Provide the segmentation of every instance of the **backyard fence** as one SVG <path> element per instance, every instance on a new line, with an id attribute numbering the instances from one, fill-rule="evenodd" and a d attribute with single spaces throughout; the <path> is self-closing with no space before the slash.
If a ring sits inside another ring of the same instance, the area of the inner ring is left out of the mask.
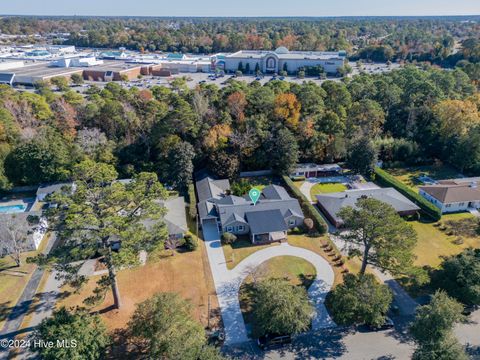
<path id="1" fill-rule="evenodd" d="M 440 220 L 442 215 L 441 210 L 424 198 L 419 194 L 402 182 L 387 172 L 377 167 L 376 166 L 375 171 L 375 180 L 383 186 L 390 186 L 394 188 L 413 202 L 420 207 L 425 214 L 431 218 L 436 221 Z"/>

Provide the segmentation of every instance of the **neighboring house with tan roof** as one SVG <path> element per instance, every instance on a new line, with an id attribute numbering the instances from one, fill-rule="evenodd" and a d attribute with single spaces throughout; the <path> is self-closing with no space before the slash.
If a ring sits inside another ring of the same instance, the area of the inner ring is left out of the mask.
<path id="1" fill-rule="evenodd" d="M 419 194 L 439 208 L 442 213 L 446 213 L 468 211 L 469 208 L 480 209 L 480 190 L 478 187 L 478 182 L 480 178 L 463 178 L 459 179 L 443 180 L 434 185 L 423 186 L 419 188 Z"/>

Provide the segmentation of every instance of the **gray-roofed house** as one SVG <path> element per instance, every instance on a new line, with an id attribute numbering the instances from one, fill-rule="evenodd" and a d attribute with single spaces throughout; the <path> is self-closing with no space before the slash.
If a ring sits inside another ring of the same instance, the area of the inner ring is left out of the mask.
<path id="1" fill-rule="evenodd" d="M 164 220 L 168 230 L 169 236 L 174 237 L 178 239 L 182 239 L 188 230 L 186 218 L 185 202 L 183 197 L 175 197 L 162 202 L 162 204 L 167 210 Z"/>
<path id="2" fill-rule="evenodd" d="M 162 220 L 165 224 L 167 228 L 169 237 L 178 239 L 182 239 L 188 231 L 186 216 L 185 201 L 183 197 L 174 197 L 164 200 L 157 200 L 157 203 L 166 208 L 167 211 Z M 156 219 L 146 219 L 141 222 L 149 229 L 160 221 Z"/>
<path id="3" fill-rule="evenodd" d="M 72 191 L 74 191 L 74 185 L 71 181 L 70 183 L 59 183 L 42 185 L 38 188 L 36 193 L 36 197 L 38 201 L 45 201 L 45 199 L 48 195 L 53 194 L 53 193 L 69 187 L 72 187 Z"/>
<path id="4" fill-rule="evenodd" d="M 25 235 L 25 242 L 21 243 L 22 252 L 37 250 L 43 238 L 47 231 L 48 226 L 46 218 L 42 217 L 42 211 L 29 211 L 31 212 L 9 213 L 4 213 L 0 214 L 1 231 L 5 231 L 4 227 L 14 226 L 19 233 Z M 0 257 L 7 255 L 11 252 L 8 246 L 0 247 Z M 39 221 L 32 221 L 34 219 Z"/>
<path id="5" fill-rule="evenodd" d="M 355 208 L 358 200 L 359 199 L 364 197 L 377 199 L 392 206 L 400 216 L 406 216 L 413 215 L 419 211 L 419 207 L 393 188 L 380 188 L 376 189 L 356 190 L 349 190 L 341 192 L 316 195 L 318 206 L 323 213 L 334 226 L 339 227 L 343 226 L 343 221 L 337 215 L 341 209 L 349 206 Z"/>
<path id="6" fill-rule="evenodd" d="M 304 215 L 297 200 L 291 197 L 282 186 L 270 185 L 263 189 L 259 200 L 254 204 L 249 198 L 236 196 L 228 194 L 229 186 L 228 180 L 215 180 L 211 178 L 206 178 L 197 182 L 198 210 L 202 228 L 206 223 L 214 224 L 220 232 L 228 232 L 238 235 L 249 235 L 252 243 L 259 243 L 284 240 L 287 236 L 287 230 L 303 224 Z"/>

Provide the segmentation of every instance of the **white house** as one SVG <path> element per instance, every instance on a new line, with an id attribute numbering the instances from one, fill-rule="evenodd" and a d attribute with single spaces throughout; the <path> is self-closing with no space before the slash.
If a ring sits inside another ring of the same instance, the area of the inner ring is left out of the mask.
<path id="1" fill-rule="evenodd" d="M 466 178 L 462 179 L 444 180 L 435 185 L 423 186 L 419 188 L 419 194 L 439 208 L 442 213 L 447 213 L 467 211 L 469 208 L 480 209 L 480 190 L 478 187 L 478 182 L 479 178 Z"/>

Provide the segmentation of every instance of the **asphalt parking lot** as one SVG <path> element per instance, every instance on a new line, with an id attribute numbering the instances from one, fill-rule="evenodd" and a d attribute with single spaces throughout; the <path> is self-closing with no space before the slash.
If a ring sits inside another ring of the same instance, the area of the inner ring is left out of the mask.
<path id="1" fill-rule="evenodd" d="M 295 76 L 287 76 L 283 78 L 279 76 L 267 75 L 259 77 L 252 75 L 244 75 L 237 77 L 233 75 L 229 74 L 216 78 L 211 77 L 212 74 L 204 73 L 181 73 L 168 77 L 162 77 L 144 76 L 140 79 L 136 79 L 126 82 L 116 82 L 127 89 L 134 87 L 141 89 L 147 89 L 156 86 L 165 86 L 169 87 L 172 80 L 183 77 L 187 78 L 187 86 L 192 89 L 201 84 L 214 84 L 221 88 L 227 85 L 227 80 L 232 79 L 249 83 L 257 80 L 263 85 L 270 81 L 275 79 L 300 84 L 307 81 L 311 81 L 319 85 L 327 80 L 336 81 L 342 81 L 341 77 L 328 77 L 325 79 L 320 79 L 317 77 L 307 77 L 300 79 Z M 352 75 L 357 75 L 362 72 L 369 74 L 378 74 L 391 71 L 400 67 L 397 63 L 390 64 L 380 63 L 369 63 L 363 64 L 359 67 L 355 62 L 348 63 L 352 68 Z M 85 81 L 85 83 L 79 86 L 72 87 L 73 90 L 79 93 L 85 93 L 90 86 L 94 85 L 102 89 L 108 83 L 93 81 Z M 35 91 L 34 87 L 28 87 L 24 88 L 20 87 L 19 90 L 26 91 Z"/>

